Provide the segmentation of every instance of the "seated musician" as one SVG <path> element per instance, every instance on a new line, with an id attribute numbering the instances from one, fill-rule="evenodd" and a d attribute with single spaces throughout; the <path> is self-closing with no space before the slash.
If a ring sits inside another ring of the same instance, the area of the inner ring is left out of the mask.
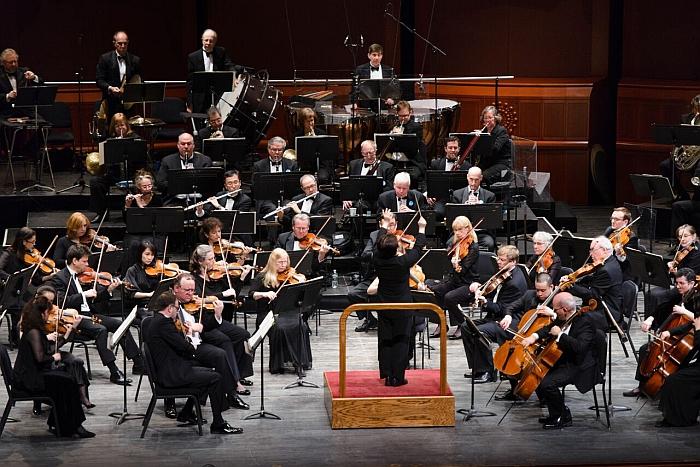
<path id="1" fill-rule="evenodd" d="M 553 241 L 552 235 L 547 232 L 541 231 L 537 231 L 532 235 L 533 247 L 533 254 L 526 263 L 526 267 L 529 271 L 530 283 L 534 283 L 536 276 L 540 273 L 546 273 L 550 275 L 553 283 L 558 283 L 561 276 L 561 261 L 551 248 L 544 257 L 540 258 Z"/>
<path id="2" fill-rule="evenodd" d="M 232 324 L 233 309 L 240 305 L 237 301 L 243 282 L 253 268 L 248 265 L 235 263 L 233 255 L 228 256 L 229 260 L 228 267 L 235 266 L 238 275 L 222 275 L 223 268 L 216 270 L 223 263 L 215 261 L 213 249 L 208 245 L 200 245 L 195 248 L 190 261 L 190 270 L 195 281 L 195 287 L 201 297 L 205 297 L 209 300 L 215 298 L 221 302 L 224 306 L 221 316 L 215 316 L 214 320 L 209 322 L 202 335 L 204 342 L 210 343 L 224 349 L 227 353 L 237 384 L 236 393 L 242 395 L 251 394 L 243 385 L 253 384 L 244 379 L 253 374 L 252 357 L 245 352 L 245 343 L 250 337 L 250 333 L 242 327 Z"/>
<path id="3" fill-rule="evenodd" d="M 237 374 L 234 368 L 236 361 L 231 342 L 215 331 L 223 321 L 222 317 L 223 303 L 217 299 L 212 302 L 214 309 L 211 311 L 204 308 L 204 315 L 200 317 L 200 307 L 194 306 L 192 312 L 188 312 L 186 304 L 200 305 L 199 297 L 196 291 L 196 284 L 194 276 L 188 273 L 181 273 L 172 284 L 172 293 L 178 302 L 175 312 L 184 325 L 186 330 L 184 337 L 193 348 L 190 353 L 199 364 L 206 367 L 215 369 L 221 379 L 223 399 L 222 405 L 246 410 L 250 407 L 237 395 L 238 383 Z M 164 401 L 165 409 L 165 415 L 169 418 L 177 418 L 181 423 L 195 424 L 196 420 L 190 411 L 184 410 L 178 414 L 175 407 L 175 400 L 169 398 Z M 207 339 L 205 335 L 212 330 L 211 339 Z"/>
<path id="4" fill-rule="evenodd" d="M 350 304 L 361 303 L 367 303 L 369 300 L 368 289 L 376 278 L 376 274 L 372 266 L 372 259 L 375 253 L 380 230 L 380 228 L 370 233 L 368 242 L 366 244 L 361 255 L 361 259 L 362 263 L 367 265 L 367 272 L 363 280 L 348 291 L 348 299 Z M 360 325 L 355 328 L 355 332 L 368 332 L 366 331 L 377 329 L 378 322 L 371 311 L 356 311 L 357 318 L 362 321 Z M 396 230 L 397 225 L 394 213 L 387 210 L 381 213 L 379 221 L 380 225 L 384 225 L 388 234 L 393 234 Z"/>
<path id="5" fill-rule="evenodd" d="M 82 245 L 100 250 L 102 243 L 106 244 L 105 251 L 111 251 L 115 249 L 115 246 L 109 243 L 109 238 L 102 235 L 98 235 L 94 230 L 90 228 L 90 221 L 85 215 L 80 212 L 74 212 L 68 218 L 66 222 L 66 235 L 59 238 L 56 243 L 54 251 L 53 258 L 58 268 L 64 267 L 67 263 L 67 253 L 70 247 L 76 245 Z M 91 253 L 88 247 L 88 254 Z"/>
<path id="6" fill-rule="evenodd" d="M 565 404 L 560 388 L 568 384 L 574 384 L 581 393 L 585 393 L 593 387 L 596 381 L 596 363 L 593 350 L 596 328 L 588 312 L 571 318 L 577 311 L 575 298 L 569 292 L 560 292 L 553 298 L 553 309 L 557 315 L 557 319 L 553 323 L 538 330 L 523 340 L 523 346 L 530 346 L 542 338 L 556 339 L 559 349 L 564 352 L 552 369 L 545 375 L 536 390 L 539 399 L 546 404 L 548 411 L 548 416 L 540 419 L 544 429 L 559 429 L 573 425 L 570 410 Z"/>
<path id="7" fill-rule="evenodd" d="M 168 171 L 171 170 L 212 167 L 212 160 L 207 156 L 194 151 L 194 143 L 192 135 L 188 133 L 183 133 L 178 136 L 177 148 L 178 152 L 168 155 L 163 158 L 156 178 L 158 187 L 160 191 L 172 198 L 177 193 L 170 193 L 168 190 Z"/>
<path id="8" fill-rule="evenodd" d="M 663 160 L 659 165 L 659 170 L 660 174 L 668 179 L 673 185 L 673 189 L 677 195 L 677 199 L 688 200 L 688 194 L 683 186 L 681 182 L 680 170 L 674 166 L 674 151 L 670 157 Z M 690 104 L 690 112 L 681 116 L 681 124 L 690 125 L 700 125 L 700 93 L 691 99 Z M 672 228 L 676 228 L 684 222 L 673 224 Z M 696 173 L 698 170 L 696 165 L 696 167 Z M 680 148 L 675 149 L 680 151 Z"/>
<path id="9" fill-rule="evenodd" d="M 406 172 L 401 172 L 395 175 L 393 183 L 394 190 L 385 192 L 380 195 L 378 200 L 377 207 L 379 213 L 388 208 L 391 212 L 413 212 L 427 209 L 427 202 L 422 193 L 417 190 L 410 190 L 411 180 L 411 176 Z"/>
<path id="10" fill-rule="evenodd" d="M 685 268 L 691 269 L 697 275 L 700 271 L 700 252 L 697 245 L 697 235 L 694 227 L 686 224 L 679 227 L 676 232 L 677 237 L 679 244 L 677 252 L 673 259 L 667 263 L 669 268 L 669 273 L 672 277 L 679 270 Z M 647 313 L 653 313 L 657 326 L 664 321 L 666 317 L 670 314 L 672 306 L 681 300 L 681 294 L 677 289 L 672 287 L 668 289 L 657 287 L 651 289 L 649 296 L 649 305 L 646 307 Z"/>
<path id="11" fill-rule="evenodd" d="M 163 200 L 162 196 L 154 191 L 155 179 L 154 175 L 150 171 L 141 169 L 135 172 L 134 181 L 134 192 L 126 195 L 124 202 L 123 217 L 126 222 L 127 212 L 130 208 L 157 208 L 163 206 Z M 159 234 L 154 238 L 152 234 L 137 234 L 127 233 L 124 237 L 123 244 L 126 251 L 122 265 L 121 271 L 124 271 L 132 265 L 137 264 L 141 258 L 137 250 L 142 241 L 147 240 L 154 243 L 158 248 L 163 249 L 165 242 L 165 237 Z"/>
<path id="12" fill-rule="evenodd" d="M 236 128 L 224 125 L 222 115 L 217 107 L 212 106 L 207 111 L 207 126 L 198 131 L 197 145 L 197 149 L 201 151 L 203 148 L 203 141 L 206 139 L 231 138 L 239 137 L 241 132 Z"/>
<path id="13" fill-rule="evenodd" d="M 293 216 L 300 213 L 306 213 L 310 216 L 329 216 L 333 215 L 333 200 L 328 196 L 318 191 L 318 185 L 315 177 L 309 174 L 301 175 L 300 183 L 303 193 L 295 196 L 292 199 L 287 205 L 289 209 L 284 214 L 285 224 L 289 225 Z M 305 201 L 301 202 L 302 198 Z"/>
<path id="14" fill-rule="evenodd" d="M 94 340 L 103 365 L 110 369 L 110 382 L 121 385 L 127 385 L 131 382 L 117 367 L 114 354 L 108 347 L 107 336 L 108 332 L 115 332 L 121 323 L 121 319 L 108 316 L 104 313 L 107 303 L 113 292 L 120 284 L 119 279 L 112 279 L 107 287 L 89 281 L 90 288 L 84 291 L 78 277 L 89 269 L 88 263 L 89 251 L 87 247 L 82 245 L 74 245 L 69 248 L 66 257 L 66 266 L 52 278 L 51 285 L 55 288 L 57 295 L 56 303 L 60 306 L 79 310 L 80 314 L 99 317 L 101 325 L 88 320 L 83 320 L 78 327 L 82 335 Z M 133 361 L 132 374 L 141 374 L 145 371 L 139 350 L 131 334 L 127 331 L 119 343 L 127 357 Z"/>
<path id="15" fill-rule="evenodd" d="M 477 326 L 495 322 L 487 329 L 495 330 L 499 323 L 505 316 L 505 310 L 514 302 L 524 295 L 528 289 L 526 277 L 520 268 L 516 267 L 519 256 L 519 250 L 514 245 L 507 245 L 499 248 L 497 254 L 497 263 L 500 270 L 485 283 L 473 282 L 469 287 L 475 304 L 480 305 L 485 318 L 473 320 Z M 476 384 L 496 381 L 496 376 L 493 366 L 491 350 L 478 345 L 474 354 L 473 337 L 464 323 L 464 319 L 460 314 L 459 319 L 461 326 L 461 335 L 468 363 L 472 371 L 471 376 Z M 502 280 L 501 284 L 495 287 L 489 287 L 488 283 L 494 281 Z"/>
<path id="16" fill-rule="evenodd" d="M 390 191 L 394 177 L 394 170 L 393 165 L 388 162 L 378 160 L 376 143 L 372 140 L 366 140 L 362 142 L 360 147 L 362 159 L 354 159 L 349 162 L 348 171 L 348 175 L 353 176 L 361 175 L 381 177 L 383 181 L 383 191 Z M 358 207 L 353 200 L 343 200 L 343 209 L 346 210 L 353 206 Z M 367 209 L 367 205 L 363 208 Z"/>
<path id="17" fill-rule="evenodd" d="M 197 351 L 193 346 L 177 328 L 174 321 L 178 315 L 180 309 L 179 302 L 174 293 L 165 292 L 156 299 L 155 307 L 157 311 L 149 324 L 144 331 L 144 340 L 155 364 L 158 378 L 163 386 L 172 388 L 193 386 L 202 388 L 202 396 L 208 396 L 210 400 L 213 418 L 210 430 L 212 434 L 239 434 L 243 432 L 242 428 L 231 427 L 221 416 L 226 401 L 223 380 L 219 373 L 211 369 L 212 367 L 205 368 L 197 365 L 193 358 Z M 192 398 L 188 398 L 186 403 L 177 420 L 187 423 L 196 423 Z M 196 323 L 184 325 L 187 330 L 196 327 Z M 194 285 L 192 281 L 192 290 Z"/>
<path id="18" fill-rule="evenodd" d="M 613 319 L 618 323 L 621 319 L 622 297 L 621 286 L 623 278 L 619 263 L 613 254 L 613 248 L 609 238 L 602 236 L 594 238 L 591 242 L 589 250 L 592 263 L 594 266 L 592 272 L 577 279 L 567 290 L 573 295 L 582 299 L 585 304 L 592 298 L 598 300 L 598 308 L 596 313 L 592 313 L 594 320 L 599 329 L 608 330 L 608 317 L 603 302 L 607 305 Z M 560 284 L 570 281 L 569 276 L 561 276 Z"/>
<path id="19" fill-rule="evenodd" d="M 454 170 L 454 166 L 460 155 L 460 140 L 455 136 L 450 136 L 445 140 L 444 147 L 444 157 L 436 158 L 431 161 L 430 170 L 436 170 L 445 171 L 449 172 Z M 445 211 L 445 204 L 448 200 L 438 200 L 432 197 L 426 192 L 425 195 L 429 204 L 435 211 L 438 219 L 444 219 Z M 471 167 L 467 159 L 458 168 L 459 171 L 466 171 Z"/>
<path id="20" fill-rule="evenodd" d="M 447 310 L 449 315 L 449 324 L 455 330 L 449 335 L 459 337 L 459 326 L 463 319 L 457 305 L 466 302 L 471 296 L 469 286 L 478 280 L 479 276 L 477 268 L 479 252 L 477 238 L 470 220 L 465 216 L 457 216 L 452 223 L 453 235 L 446 244 L 447 252 L 454 251 L 451 257 L 452 270 L 449 271 L 449 279 L 440 283 L 434 280 L 428 280 L 426 284 L 435 295 L 438 303 L 442 308 Z M 439 337 L 439 327 L 432 336 Z M 465 248 L 461 246 L 462 242 L 469 245 Z M 460 247 L 456 247 L 454 243 L 460 243 Z"/>
<path id="21" fill-rule="evenodd" d="M 121 164 L 113 164 L 105 168 L 105 173 L 101 175 L 95 175 L 89 180 L 90 196 L 90 210 L 97 214 L 92 218 L 92 222 L 99 222 L 103 216 L 108 219 L 109 203 L 108 195 L 110 186 L 114 185 L 120 178 L 121 168 Z M 110 121 L 108 132 L 108 139 L 133 139 L 139 136 L 132 131 L 128 119 L 124 113 L 119 112 L 114 114 Z"/>
<path id="22" fill-rule="evenodd" d="M 274 248 L 280 248 L 289 251 L 296 251 L 304 249 L 301 245 L 309 235 L 310 221 L 308 214 L 301 212 L 303 213 L 296 214 L 292 219 L 292 230 L 279 235 Z M 329 245 L 325 245 L 318 250 L 318 261 L 319 263 L 324 261 L 330 249 Z"/>
<path id="23" fill-rule="evenodd" d="M 692 195 L 692 199 L 676 201 L 672 203 L 671 212 L 671 227 L 675 232 L 680 225 L 689 224 L 696 227 L 700 226 L 700 163 L 696 163 L 691 179 L 691 183 L 695 186 Z"/>
<path id="24" fill-rule="evenodd" d="M 639 238 L 630 231 L 628 241 L 624 246 L 620 240 L 622 238 L 616 235 L 628 227 L 631 221 L 631 212 L 625 207 L 615 207 L 610 217 L 611 225 L 604 231 L 603 235 L 615 242 L 614 247 L 614 253 L 620 264 L 624 280 L 635 280 L 631 272 L 631 266 L 627 260 L 624 248 L 627 247 L 635 249 L 639 249 Z"/>
<path id="25" fill-rule="evenodd" d="M 491 341 L 501 345 L 507 340 L 513 339 L 514 335 L 509 331 L 517 331 L 522 317 L 530 310 L 537 309 L 537 314 L 547 316 L 553 319 L 557 316 L 552 309 L 545 304 L 554 291 L 554 286 L 551 276 L 546 273 L 538 273 L 534 282 L 534 290 L 530 289 L 505 308 L 503 318 L 498 322 L 493 321 L 478 326 L 479 330 Z M 495 396 L 495 400 L 506 401 L 514 401 L 518 399 L 513 392 L 518 379 L 507 377 L 512 387 L 504 393 Z M 485 355 L 491 363 L 491 371 L 495 372 L 489 348 Z"/>
<path id="26" fill-rule="evenodd" d="M 94 433 L 88 431 L 81 425 L 86 419 L 82 407 L 91 408 L 95 407 L 87 398 L 87 376 L 80 360 L 73 357 L 70 353 L 57 350 L 74 331 L 71 324 L 67 324 L 65 334 L 61 335 L 54 330 L 50 330 L 47 324 L 53 305 L 46 297 L 40 297 L 31 301 L 25 306 L 22 316 L 22 334 L 13 371 L 13 389 L 25 392 L 49 395 L 56 403 L 52 409 L 48 419 L 49 432 L 55 433 L 57 424 L 61 431 L 61 436 L 84 438 L 95 437 Z M 78 325 L 81 321 L 79 317 L 75 321 Z"/>
<path id="27" fill-rule="evenodd" d="M 643 332 L 657 331 L 665 328 L 669 318 L 675 315 L 683 314 L 692 319 L 694 318 L 693 313 L 698 296 L 695 290 L 696 284 L 696 275 L 694 271 L 688 268 L 681 268 L 674 273 L 675 279 L 675 289 L 678 295 L 677 299 L 668 304 L 671 307 L 666 314 L 666 307 L 660 310 L 652 310 L 654 313 L 647 316 L 640 326 Z M 641 384 L 645 382 L 646 378 L 641 374 L 639 365 L 635 375 L 635 379 L 640 382 L 639 386 L 622 394 L 626 397 L 639 397 L 642 393 L 640 388 Z M 647 359 L 649 343 L 646 343 L 639 348 L 639 359 L 640 365 Z M 665 330 L 658 334 L 660 338 L 667 339 L 671 334 L 669 330 Z"/>
<path id="28" fill-rule="evenodd" d="M 240 172 L 237 170 L 228 170 L 224 175 L 224 189 L 208 199 L 210 204 L 201 205 L 196 208 L 196 217 L 202 217 L 212 215 L 214 210 L 225 210 L 230 211 L 235 210 L 244 212 L 248 212 L 252 211 L 252 201 L 250 197 L 241 191 L 241 187 Z M 229 195 L 224 197 L 227 193 Z"/>
<path id="29" fill-rule="evenodd" d="M 487 186 L 491 186 L 493 183 L 510 178 L 510 172 L 512 169 L 512 145 L 510 137 L 506 128 L 501 125 L 502 117 L 498 111 L 494 106 L 489 105 L 482 110 L 481 117 L 481 122 L 484 126 L 486 132 L 490 133 L 491 137 L 491 144 L 489 153 L 477 155 L 477 160 L 475 164 L 483 170 L 484 182 Z"/>
<path id="30" fill-rule="evenodd" d="M 483 178 L 482 171 L 479 167 L 474 166 L 468 170 L 467 175 L 468 186 L 455 191 L 452 196 L 451 203 L 472 205 L 473 204 L 496 203 L 496 195 L 492 192 L 481 186 Z M 478 228 L 477 233 L 480 248 L 490 251 L 494 251 L 495 245 L 495 238 L 493 234 L 486 230 Z"/>
<path id="31" fill-rule="evenodd" d="M 127 269 L 124 277 L 124 281 L 125 300 L 130 300 L 130 306 L 137 305 L 137 316 L 141 319 L 152 314 L 147 308 L 148 304 L 152 297 L 158 285 L 164 276 L 160 274 L 147 274 L 146 269 L 154 266 L 157 258 L 157 251 L 155 245 L 148 240 L 142 240 L 139 244 L 137 250 L 139 260 Z"/>
<path id="32" fill-rule="evenodd" d="M 326 135 L 326 131 L 322 129 L 315 126 L 316 114 L 314 110 L 308 107 L 304 107 L 299 111 L 299 115 L 301 120 L 301 127 L 294 133 L 293 137 L 310 136 Z"/>
<path id="33" fill-rule="evenodd" d="M 222 232 L 223 224 L 217 217 L 209 217 L 202 222 L 200 234 L 202 243 L 206 244 L 213 248 L 217 260 L 221 260 L 228 256 L 230 262 L 234 259 L 233 254 L 229 255 L 230 251 L 235 248 L 240 248 L 243 254 L 247 254 L 254 250 L 244 244 L 244 238 L 250 236 L 232 236 L 230 240 L 222 238 Z"/>
<path id="34" fill-rule="evenodd" d="M 421 125 L 413 119 L 413 111 L 409 102 L 405 101 L 399 101 L 396 105 L 397 116 L 398 120 L 395 125 L 390 131 L 390 133 L 405 134 L 415 134 L 418 140 L 418 150 L 414 158 L 409 158 L 405 169 L 410 175 L 416 185 L 422 187 L 425 181 L 425 174 L 427 169 L 426 156 L 426 148 L 423 139 L 423 130 Z"/>
<path id="35" fill-rule="evenodd" d="M 290 311 L 276 316 L 274 325 L 268 334 L 270 347 L 269 370 L 273 374 L 285 372 L 285 364 L 291 362 L 296 372 L 300 374 L 312 367 L 312 356 L 309 336 L 310 330 L 307 322 L 308 316 L 303 316 L 300 328 L 297 312 Z M 258 315 L 256 321 L 258 328 L 272 307 L 271 302 L 276 298 L 281 286 L 287 277 L 293 278 L 293 283 L 306 280 L 303 275 L 298 273 L 290 266 L 288 253 L 283 249 L 275 248 L 271 253 L 265 266 L 252 282 L 249 295 L 256 302 Z"/>
<path id="36" fill-rule="evenodd" d="M 43 80 L 27 67 L 19 67 L 19 56 L 15 50 L 10 48 L 6 48 L 0 54 L 0 64 L 2 68 L 0 83 L 0 116 L 9 116 L 16 115 L 17 110 L 13 109 L 13 103 L 16 98 L 18 89 L 21 88 L 43 84 Z"/>
<path id="37" fill-rule="evenodd" d="M 267 147 L 268 157 L 255 162 L 252 169 L 253 179 L 256 173 L 273 173 L 294 172 L 299 170 L 296 162 L 283 157 L 286 146 L 286 141 L 277 135 L 268 140 Z M 256 200 L 256 205 L 259 217 L 261 217 L 277 208 L 277 200 Z"/>

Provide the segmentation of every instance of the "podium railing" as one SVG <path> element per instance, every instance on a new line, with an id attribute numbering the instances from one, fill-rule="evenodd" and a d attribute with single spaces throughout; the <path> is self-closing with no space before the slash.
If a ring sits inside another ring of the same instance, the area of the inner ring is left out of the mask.
<path id="1" fill-rule="evenodd" d="M 346 381 L 346 362 L 347 354 L 346 349 L 347 339 L 346 335 L 347 327 L 347 318 L 352 312 L 361 311 L 403 310 L 409 311 L 422 310 L 433 311 L 439 318 L 440 324 L 440 395 L 448 395 L 447 380 L 447 339 L 446 337 L 447 325 L 445 313 L 443 309 L 436 305 L 431 303 L 364 303 L 362 304 L 353 304 L 343 310 L 339 322 L 339 394 L 341 398 L 345 397 Z"/>

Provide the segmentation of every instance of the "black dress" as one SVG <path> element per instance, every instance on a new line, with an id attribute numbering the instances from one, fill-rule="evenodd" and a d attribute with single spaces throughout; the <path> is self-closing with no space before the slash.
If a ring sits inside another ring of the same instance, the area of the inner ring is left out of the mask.
<path id="1" fill-rule="evenodd" d="M 152 314 L 147 310 L 147 306 L 150 300 L 149 298 L 143 298 L 135 299 L 136 292 L 149 293 L 155 291 L 160 281 L 160 275 L 152 276 L 147 275 L 141 262 L 139 262 L 129 267 L 126 272 L 124 278 L 125 285 L 124 289 L 125 293 L 125 300 L 127 303 L 126 309 L 131 309 L 135 304 L 137 307 L 137 315 L 141 319 Z"/>
<path id="2" fill-rule="evenodd" d="M 303 317 L 300 328 L 299 322 L 298 309 L 281 313 L 275 317 L 275 324 L 268 333 L 270 346 L 269 369 L 270 373 L 284 373 L 284 362 L 292 362 L 295 367 L 302 366 L 303 369 L 310 369 L 312 365 L 312 356 L 310 342 L 310 331 L 307 321 L 307 317 Z M 256 301 L 258 316 L 256 323 L 258 327 L 270 309 L 268 298 L 262 298 Z M 249 295 L 252 299 L 255 292 L 267 292 L 273 290 L 262 283 L 262 275 L 258 275 L 252 282 Z"/>
<path id="3" fill-rule="evenodd" d="M 695 339 L 693 348 L 687 357 L 688 364 L 667 378 L 661 390 L 661 398 L 660 405 L 665 419 L 671 426 L 690 426 L 698 424 L 698 415 L 700 411 L 700 362 L 697 358 L 700 354 L 700 339 Z"/>
<path id="4" fill-rule="evenodd" d="M 378 335 L 378 354 L 380 373 L 380 378 L 395 378 L 399 381 L 403 381 L 405 370 L 409 362 L 410 354 L 410 342 L 413 323 L 413 313 L 402 310 L 384 310 L 379 312 Z M 420 258 L 422 249 L 426 243 L 426 237 L 422 234 L 417 234 L 414 248 L 407 250 L 403 256 L 381 257 L 379 253 L 374 255 L 373 262 L 379 281 L 377 298 L 379 302 L 388 303 L 409 303 L 413 301 L 409 286 L 410 269 Z M 379 240 L 386 234 L 386 230 L 380 229 Z"/>
<path id="5" fill-rule="evenodd" d="M 62 436 L 69 436 L 75 433 L 85 420 L 84 414 L 80 399 L 79 384 L 87 384 L 87 376 L 76 369 L 82 366 L 77 364 L 76 359 L 69 363 L 68 354 L 60 353 L 68 360 L 54 369 L 53 364 L 52 352 L 46 350 L 53 348 L 55 344 L 50 342 L 43 333 L 35 328 L 24 333 L 20 341 L 17 357 L 13 371 L 13 378 L 16 388 L 29 393 L 47 393 L 57 404 L 52 409 L 48 419 L 48 424 L 51 428 L 56 424 L 54 419 L 58 418 Z M 76 381 L 76 376 L 82 379 L 83 383 Z"/>

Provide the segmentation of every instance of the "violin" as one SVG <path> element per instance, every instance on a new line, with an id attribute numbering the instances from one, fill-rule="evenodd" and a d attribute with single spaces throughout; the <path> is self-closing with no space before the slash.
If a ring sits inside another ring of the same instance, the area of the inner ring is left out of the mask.
<path id="1" fill-rule="evenodd" d="M 232 278 L 238 278 L 245 272 L 247 268 L 243 265 L 236 262 L 232 262 L 225 265 L 217 264 L 211 269 L 207 271 L 208 278 L 213 281 L 217 281 L 221 279 L 226 275 Z M 259 272 L 262 269 L 258 266 L 252 268 Z"/>
<path id="2" fill-rule="evenodd" d="M 619 244 L 622 248 L 628 243 L 631 237 L 632 232 L 630 226 L 625 227 L 612 233 L 609 237 L 609 239 L 614 249 Z"/>
<path id="3" fill-rule="evenodd" d="M 544 273 L 548 272 L 552 265 L 554 260 L 554 252 L 550 249 L 545 252 L 543 256 L 540 264 L 537 269 L 537 273 Z"/>
<path id="4" fill-rule="evenodd" d="M 307 233 L 303 238 L 299 240 L 299 246 L 303 249 L 311 249 L 315 251 L 319 251 L 325 249 L 332 252 L 337 255 L 340 254 L 339 250 L 330 246 L 329 245 L 327 240 L 323 238 L 311 233 Z"/>
<path id="5" fill-rule="evenodd" d="M 98 249 L 102 249 L 103 246 L 109 250 L 117 250 L 117 247 L 109 242 L 109 237 L 100 235 L 98 235 L 94 229 L 88 229 L 85 234 L 78 239 L 78 242 L 86 246 L 93 246 Z"/>
<path id="6" fill-rule="evenodd" d="M 167 278 L 173 278 L 178 276 L 182 272 L 179 267 L 178 263 L 164 263 L 162 260 L 158 259 L 154 265 L 144 268 L 146 274 L 150 277 L 154 277 L 162 275 Z"/>
<path id="7" fill-rule="evenodd" d="M 485 282 L 476 292 L 475 294 L 480 299 L 485 301 L 485 296 L 493 292 L 504 282 L 511 277 L 513 268 L 507 269 L 510 265 L 506 265 Z"/>
<path id="8" fill-rule="evenodd" d="M 218 299 L 214 296 L 206 296 L 202 304 L 202 299 L 195 295 L 192 301 L 181 305 L 183 309 L 190 314 L 194 314 L 198 312 L 200 308 L 208 311 L 215 311 L 215 306 L 214 302 Z"/>
<path id="9" fill-rule="evenodd" d="M 675 253 L 674 258 L 671 263 L 672 263 L 672 268 L 669 269 L 674 269 L 678 267 L 679 263 L 684 260 L 687 255 L 692 251 L 696 250 L 697 248 L 696 244 L 694 243 L 686 247 L 680 249 Z"/>
<path id="10" fill-rule="evenodd" d="M 600 262 L 601 263 L 589 263 L 585 264 L 581 267 L 572 273 L 568 274 L 566 281 L 561 281 L 559 285 L 560 290 L 564 291 L 569 288 L 579 279 L 596 271 L 604 263 Z"/>
<path id="11" fill-rule="evenodd" d="M 96 273 L 92 268 L 88 267 L 82 272 L 78 276 L 79 282 L 83 285 L 89 285 L 95 281 Z M 107 287 L 112 283 L 113 277 L 109 272 L 100 272 L 97 276 L 97 283 Z"/>
<path id="12" fill-rule="evenodd" d="M 464 238 L 454 243 L 450 250 L 447 253 L 448 257 L 456 258 L 458 260 L 452 263 L 455 270 L 458 273 L 462 271 L 462 267 L 460 261 L 466 257 L 469 253 L 469 250 L 474 240 L 472 233 L 484 219 L 482 217 L 476 224 L 472 226 L 465 236 Z"/>
<path id="13" fill-rule="evenodd" d="M 256 250 L 246 246 L 241 242 L 229 242 L 225 240 L 220 240 L 213 246 L 213 250 L 215 254 L 220 256 L 227 252 L 228 254 L 232 254 L 236 256 L 242 255 L 246 255 Z"/>
<path id="14" fill-rule="evenodd" d="M 405 234 L 405 230 L 396 230 L 393 235 L 397 236 L 397 239 L 404 249 L 412 249 L 415 243 L 415 238 L 413 235 Z"/>
<path id="15" fill-rule="evenodd" d="M 54 261 L 46 257 L 42 257 L 41 253 L 38 249 L 34 248 L 32 250 L 25 253 L 23 259 L 23 260 L 26 265 L 39 264 L 39 270 L 44 274 L 50 274 L 57 271 L 56 266 Z"/>
<path id="16" fill-rule="evenodd" d="M 48 312 L 48 316 L 44 324 L 44 331 L 48 334 L 56 331 L 60 334 L 65 334 L 68 330 L 67 325 L 75 326 L 76 317 L 80 316 L 84 319 L 90 319 L 94 323 L 101 324 L 101 319 L 96 316 L 92 316 L 79 315 L 78 311 L 74 309 L 70 309 L 60 310 L 57 305 L 53 305 L 53 309 Z M 79 333 L 80 329 L 73 329 L 73 332 Z"/>
<path id="17" fill-rule="evenodd" d="M 416 264 L 411 267 L 409 274 L 409 288 L 414 289 L 420 290 L 422 285 L 424 285 L 426 277 L 420 265 Z"/>
<path id="18" fill-rule="evenodd" d="M 306 280 L 305 276 L 296 272 L 295 268 L 289 267 L 282 272 L 277 274 L 277 280 L 280 284 L 287 283 L 292 284 L 296 284 L 302 282 Z"/>

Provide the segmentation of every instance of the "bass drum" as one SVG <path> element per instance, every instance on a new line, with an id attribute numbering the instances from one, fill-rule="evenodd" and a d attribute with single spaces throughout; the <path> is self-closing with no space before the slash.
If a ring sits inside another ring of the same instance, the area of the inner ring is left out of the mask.
<path id="1" fill-rule="evenodd" d="M 275 117 L 275 113 L 281 105 L 281 92 L 269 84 L 268 72 L 260 71 L 257 76 L 245 73 L 235 82 L 233 91 L 224 93 L 220 102 L 220 108 L 225 124 L 237 128 L 241 133 L 251 144 L 256 145 L 265 135 L 267 130 Z"/>
<path id="2" fill-rule="evenodd" d="M 451 132 L 455 132 L 459 123 L 460 113 L 460 104 L 456 101 L 445 99 L 437 99 L 437 113 L 438 119 L 436 120 L 435 107 L 436 103 L 435 99 L 424 99 L 409 101 L 414 113 L 414 118 L 417 123 L 420 123 L 423 129 L 423 139 L 428 151 L 428 162 L 434 158 L 442 156 L 442 148 L 439 147 Z"/>

